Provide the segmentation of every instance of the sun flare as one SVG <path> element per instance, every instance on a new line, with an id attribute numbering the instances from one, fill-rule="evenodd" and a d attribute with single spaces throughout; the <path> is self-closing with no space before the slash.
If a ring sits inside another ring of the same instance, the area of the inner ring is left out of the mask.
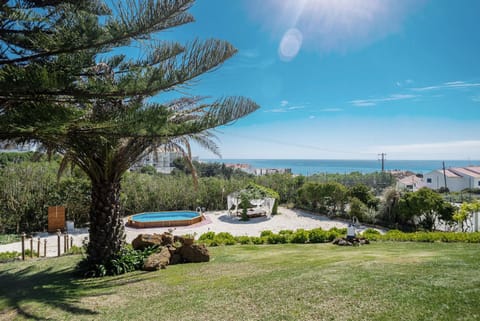
<path id="1" fill-rule="evenodd" d="M 402 23 L 407 14 L 419 5 L 423 1 L 406 0 L 402 1 L 384 0 L 364 0 L 360 1 L 344 0 L 264 0 L 261 5 L 251 8 L 260 15 L 262 23 L 277 33 L 281 32 L 281 40 L 279 46 L 279 55 L 282 60 L 288 61 L 293 59 L 303 47 L 312 47 L 323 52 L 330 52 L 334 51 L 341 52 L 351 49 L 361 48 L 390 34 L 401 30 Z"/>

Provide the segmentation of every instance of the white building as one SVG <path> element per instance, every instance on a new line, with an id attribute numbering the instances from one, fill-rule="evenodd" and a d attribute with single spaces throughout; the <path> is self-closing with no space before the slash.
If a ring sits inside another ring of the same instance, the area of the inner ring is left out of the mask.
<path id="1" fill-rule="evenodd" d="M 443 170 L 444 169 L 435 170 L 431 172 L 424 175 L 424 180 L 425 186 L 432 189 L 437 190 L 445 186 L 445 180 L 446 182 L 446 187 L 451 191 L 460 191 L 467 188 L 480 188 L 480 166 L 469 166 L 467 167 L 461 167 L 449 168 L 445 170 L 445 176 Z"/>
<path id="2" fill-rule="evenodd" d="M 424 182 L 422 177 L 419 177 L 415 175 L 410 175 L 408 176 L 403 178 L 397 181 L 396 188 L 399 190 L 416 191 L 420 189 L 421 188 L 426 186 Z"/>
<path id="3" fill-rule="evenodd" d="M 178 158 L 182 158 L 183 154 L 179 152 L 156 152 L 158 153 L 151 152 L 144 157 L 131 168 L 131 170 L 136 170 L 141 168 L 145 166 L 154 166 L 158 173 L 170 174 L 174 168 L 173 161 Z"/>

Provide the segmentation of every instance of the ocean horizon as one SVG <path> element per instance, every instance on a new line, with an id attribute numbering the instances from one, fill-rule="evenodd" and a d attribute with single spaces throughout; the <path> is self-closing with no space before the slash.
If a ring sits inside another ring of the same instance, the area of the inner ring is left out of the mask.
<path id="1" fill-rule="evenodd" d="M 290 168 L 293 174 L 309 175 L 325 173 L 334 173 L 345 174 L 353 172 L 368 173 L 381 172 L 381 161 L 375 160 L 362 160 L 309 159 L 200 159 L 201 161 L 210 162 L 215 162 L 229 164 L 248 164 L 254 168 Z M 384 164 L 385 170 L 388 171 L 399 170 L 425 174 L 434 170 L 442 168 L 444 161 L 446 168 L 453 167 L 475 166 L 480 166 L 480 160 L 389 160 L 387 159 Z"/>

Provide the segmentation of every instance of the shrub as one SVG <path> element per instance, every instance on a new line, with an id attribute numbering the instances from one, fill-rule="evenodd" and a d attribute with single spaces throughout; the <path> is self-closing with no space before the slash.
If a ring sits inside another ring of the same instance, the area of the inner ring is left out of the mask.
<path id="1" fill-rule="evenodd" d="M 376 241 L 381 237 L 381 233 L 377 230 L 370 228 L 368 228 L 362 232 L 362 236 L 372 241 Z"/>
<path id="2" fill-rule="evenodd" d="M 480 243 L 480 232 L 469 233 L 461 232 L 423 232 L 405 233 L 398 230 L 390 230 L 384 235 L 378 235 L 378 240 L 391 241 L 398 241 L 421 242 L 453 242 L 476 243 Z"/>
<path id="3" fill-rule="evenodd" d="M 67 254 L 74 255 L 83 254 L 85 253 L 85 249 L 86 248 L 73 245 L 73 246 L 70 247 L 67 253 Z"/>
<path id="4" fill-rule="evenodd" d="M 32 257 L 37 257 L 37 253 L 34 249 L 33 251 L 29 249 L 25 249 L 25 257 L 29 257 L 34 256 Z"/>
<path id="5" fill-rule="evenodd" d="M 232 234 L 231 234 L 227 232 L 221 232 L 217 234 L 216 234 L 212 243 L 211 244 L 212 246 L 219 245 L 232 245 L 236 244 L 236 241 Z"/>
<path id="6" fill-rule="evenodd" d="M 256 245 L 259 245 L 264 244 L 264 239 L 260 237 L 250 237 L 251 242 Z"/>
<path id="7" fill-rule="evenodd" d="M 238 236 L 236 237 L 235 238 L 237 243 L 244 245 L 247 244 L 252 244 L 252 241 L 250 237 L 248 236 Z"/>
<path id="8" fill-rule="evenodd" d="M 289 238 L 287 234 L 276 234 L 272 233 L 272 234 L 265 237 L 264 238 L 268 244 L 284 244 L 289 242 Z"/>
<path id="9" fill-rule="evenodd" d="M 307 243 L 308 241 L 309 233 L 305 230 L 303 229 L 299 229 L 293 233 L 290 239 L 290 242 L 293 243 Z"/>
<path id="10" fill-rule="evenodd" d="M 21 253 L 13 251 L 11 252 L 4 252 L 0 253 L 0 262 L 5 262 L 14 260 L 18 259 L 21 255 Z"/>
<path id="11" fill-rule="evenodd" d="M 212 241 L 215 237 L 215 232 L 211 231 L 207 232 L 201 235 L 200 236 L 198 240 L 201 241 Z"/>
<path id="12" fill-rule="evenodd" d="M 265 230 L 261 232 L 260 237 L 266 237 L 270 236 L 274 234 L 272 231 L 268 230 Z"/>
<path id="13" fill-rule="evenodd" d="M 329 238 L 329 234 L 328 232 L 323 230 L 320 228 L 316 228 L 309 231 L 309 239 L 310 243 L 321 243 L 328 242 Z"/>
<path id="14" fill-rule="evenodd" d="M 334 227 L 329 230 L 331 232 L 337 233 L 339 235 L 346 235 L 347 231 L 347 228 L 340 228 Z"/>
<path id="15" fill-rule="evenodd" d="M 381 235 L 381 233 L 377 230 L 372 228 L 368 228 L 364 230 L 363 233 L 364 234 L 372 234 Z"/>
<path id="16" fill-rule="evenodd" d="M 142 250 L 135 250 L 129 245 L 120 251 L 115 258 L 105 264 L 96 264 L 92 269 L 92 265 L 85 259 L 79 262 L 77 266 L 77 273 L 86 277 L 102 277 L 108 275 L 119 275 L 141 269 L 146 258 L 159 250 L 159 246 L 152 246 Z"/>

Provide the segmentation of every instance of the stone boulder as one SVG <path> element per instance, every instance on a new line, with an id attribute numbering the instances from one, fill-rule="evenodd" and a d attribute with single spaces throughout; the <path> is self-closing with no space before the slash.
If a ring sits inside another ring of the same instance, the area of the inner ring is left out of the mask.
<path id="1" fill-rule="evenodd" d="M 179 250 L 179 254 L 180 254 L 184 262 L 198 263 L 199 262 L 208 262 L 210 259 L 210 255 L 208 250 L 206 246 L 202 244 L 193 244 L 191 245 L 186 245 L 182 246 Z"/>
<path id="2" fill-rule="evenodd" d="M 155 234 L 139 234 L 132 242 L 132 247 L 136 250 L 142 250 L 148 247 L 153 246 L 160 246 L 173 245 L 174 241 L 174 236 L 168 233 L 159 234 L 153 233 Z"/>
<path id="3" fill-rule="evenodd" d="M 165 233 L 161 234 L 140 234 L 132 242 L 133 249 L 142 250 L 151 246 L 160 246 L 159 252 L 152 254 L 145 260 L 143 269 L 147 271 L 153 271 L 166 268 L 167 265 L 183 263 L 187 263 L 208 262 L 210 259 L 209 251 L 205 245 L 194 244 L 194 238 L 187 236 L 174 236 L 169 233 Z"/>
<path id="4" fill-rule="evenodd" d="M 158 234 L 139 234 L 132 242 L 132 247 L 136 250 L 142 250 L 148 247 L 156 245 L 156 246 L 160 246 L 162 243 L 162 235 Z"/>
<path id="5" fill-rule="evenodd" d="M 146 259 L 144 263 L 143 270 L 148 271 L 155 271 L 161 269 L 165 269 L 167 265 L 169 265 L 171 257 L 170 250 L 166 247 L 164 247 L 160 252 L 152 254 Z"/>
<path id="6" fill-rule="evenodd" d="M 369 240 L 365 238 L 356 238 L 356 237 L 351 239 L 343 238 L 337 238 L 331 243 L 333 244 L 341 246 L 356 246 L 370 244 Z"/>
<path id="7" fill-rule="evenodd" d="M 192 245 L 194 242 L 194 238 L 186 236 L 174 236 L 174 240 L 175 242 L 179 242 L 183 245 Z"/>

